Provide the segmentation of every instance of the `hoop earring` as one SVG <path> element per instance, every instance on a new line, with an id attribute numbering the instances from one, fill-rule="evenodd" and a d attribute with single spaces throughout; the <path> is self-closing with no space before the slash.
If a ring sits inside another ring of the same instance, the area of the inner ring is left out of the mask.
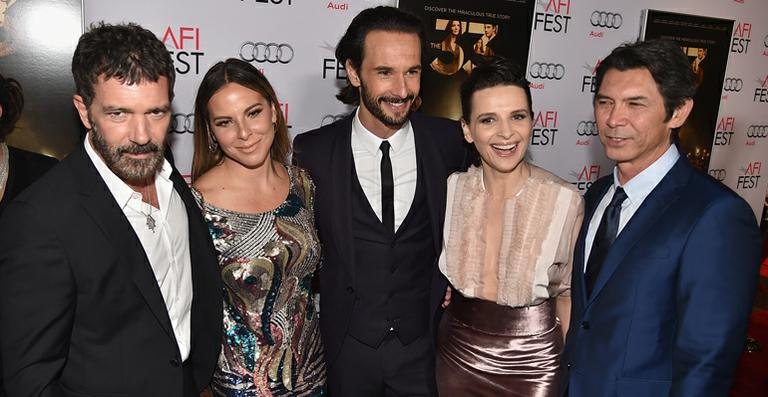
<path id="1" fill-rule="evenodd" d="M 218 144 L 217 142 L 208 129 L 207 134 L 208 140 L 207 144 L 208 148 L 211 153 L 216 153 L 216 152 L 218 148 Z"/>

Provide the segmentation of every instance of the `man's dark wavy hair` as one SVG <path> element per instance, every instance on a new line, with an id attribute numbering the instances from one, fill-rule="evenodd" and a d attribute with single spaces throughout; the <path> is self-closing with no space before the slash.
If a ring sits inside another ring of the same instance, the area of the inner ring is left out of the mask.
<path id="1" fill-rule="evenodd" d="M 175 79 L 175 69 L 170 55 L 162 42 L 150 31 L 134 23 L 112 25 L 100 22 L 91 26 L 88 32 L 84 33 L 80 38 L 72 59 L 72 71 L 76 87 L 76 93 L 82 97 L 87 107 L 92 103 L 95 84 L 101 75 L 106 79 L 114 78 L 125 84 L 131 85 L 145 82 L 156 82 L 161 77 L 167 77 L 169 85 L 169 100 L 173 99 L 173 90 Z"/>
<path id="2" fill-rule="evenodd" d="M 396 8 L 383 6 L 362 10 L 352 21 L 336 47 L 335 55 L 337 60 L 343 65 L 349 60 L 353 67 L 358 71 L 363 61 L 365 37 L 372 31 L 381 31 L 417 34 L 420 40 L 422 59 L 425 55 L 426 34 L 421 20 L 415 15 Z M 347 80 L 347 84 L 342 88 L 336 96 L 341 102 L 351 105 L 359 105 L 359 90 Z"/>
<path id="3" fill-rule="evenodd" d="M 596 71 L 596 86 L 595 93 L 598 94 L 606 71 L 613 69 L 623 71 L 637 69 L 647 69 L 652 76 L 664 100 L 667 121 L 672 117 L 674 110 L 683 104 L 686 99 L 692 99 L 696 91 L 695 77 L 687 57 L 676 42 L 665 40 L 651 40 L 632 43 L 626 43 L 616 48 L 601 62 Z"/>

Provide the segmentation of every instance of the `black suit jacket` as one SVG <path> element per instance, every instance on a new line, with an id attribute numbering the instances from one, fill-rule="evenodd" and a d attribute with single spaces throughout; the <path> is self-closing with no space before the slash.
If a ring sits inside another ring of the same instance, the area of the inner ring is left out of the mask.
<path id="1" fill-rule="evenodd" d="M 333 363 L 348 330 L 350 317 L 355 299 L 356 277 L 352 230 L 351 205 L 352 196 L 351 173 L 354 163 L 351 148 L 351 132 L 354 113 L 334 123 L 299 135 L 294 140 L 294 162 L 309 171 L 316 185 L 315 217 L 324 255 L 320 278 L 321 331 L 326 350 L 326 359 L 329 364 Z M 457 122 L 414 113 L 410 119 L 414 133 L 417 161 L 423 172 L 435 249 L 438 254 L 441 250 L 446 194 L 446 180 L 451 173 L 467 168 L 470 157 Z M 448 282 L 440 273 L 435 260 L 432 277 L 430 303 L 434 310 L 434 315 L 430 320 L 433 333 L 440 313 L 439 308 Z"/>
<path id="2" fill-rule="evenodd" d="M 57 163 L 57 159 L 39 154 L 23 150 L 8 146 L 9 154 L 9 173 L 3 196 L 0 200 L 0 215 L 8 202 L 15 197 L 28 186 L 36 180 Z"/>
<path id="3" fill-rule="evenodd" d="M 187 209 L 189 228 L 193 291 L 191 314 L 191 349 L 187 368 L 181 365 L 179 352 L 165 304 L 149 262 L 138 238 L 82 146 L 9 204 L 0 221 L 0 354 L 6 391 L 11 396 L 183 396 L 185 371 L 191 372 L 198 390 L 209 382 L 219 352 L 222 314 L 220 281 L 212 243 L 197 206 L 181 176 L 174 170 L 172 180 Z"/>

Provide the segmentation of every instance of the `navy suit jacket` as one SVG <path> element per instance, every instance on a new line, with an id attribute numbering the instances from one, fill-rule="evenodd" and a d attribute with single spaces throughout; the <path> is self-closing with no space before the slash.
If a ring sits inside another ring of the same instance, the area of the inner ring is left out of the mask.
<path id="1" fill-rule="evenodd" d="M 754 214 L 748 205 L 731 190 L 692 168 L 682 156 L 646 199 L 618 236 L 608 253 L 591 296 L 586 296 L 583 270 L 586 231 L 596 207 L 613 181 L 612 175 L 601 178 L 586 192 L 586 216 L 575 250 L 572 290 L 572 316 L 563 361 L 567 369 L 568 392 L 570 397 L 621 396 L 727 396 L 744 343 L 746 327 L 756 287 L 761 251 L 761 241 Z"/>
<path id="2" fill-rule="evenodd" d="M 320 276 L 321 333 L 326 350 L 326 362 L 333 363 L 347 332 L 355 298 L 355 260 L 353 253 L 353 244 L 351 204 L 352 196 L 351 172 L 354 162 L 351 148 L 352 114 L 332 124 L 298 135 L 294 140 L 294 162 L 309 171 L 316 186 L 315 216 L 324 256 Z M 414 133 L 417 161 L 417 166 L 422 168 L 436 253 L 441 251 L 442 231 L 445 209 L 447 177 L 453 172 L 467 168 L 467 163 L 473 158 L 468 151 L 457 122 L 414 113 L 410 119 Z M 440 314 L 439 307 L 447 287 L 447 280 L 440 273 L 435 259 L 431 287 L 430 303 L 435 312 L 430 322 L 433 332 Z"/>

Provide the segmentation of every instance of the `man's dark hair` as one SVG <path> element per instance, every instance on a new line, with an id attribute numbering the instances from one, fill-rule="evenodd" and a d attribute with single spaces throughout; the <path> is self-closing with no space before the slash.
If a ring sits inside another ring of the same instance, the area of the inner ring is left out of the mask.
<path id="1" fill-rule="evenodd" d="M 470 121 L 472 106 L 472 97 L 474 93 L 480 90 L 497 86 L 511 86 L 520 87 L 525 93 L 527 101 L 529 112 L 533 113 L 530 83 L 525 77 L 525 71 L 520 65 L 513 61 L 500 57 L 495 57 L 490 59 L 487 63 L 482 63 L 475 68 L 466 80 L 462 83 L 460 93 L 462 112 L 462 117 L 466 122 Z"/>
<path id="2" fill-rule="evenodd" d="M 6 78 L 0 74 L 0 105 L 2 108 L 2 113 L 0 116 L 0 142 L 4 142 L 7 135 L 13 132 L 16 122 L 20 119 L 24 104 L 24 100 L 21 86 L 14 78 Z"/>
<path id="3" fill-rule="evenodd" d="M 161 76 L 168 78 L 169 100 L 173 100 L 173 90 L 175 79 L 175 69 L 170 55 L 162 42 L 150 31 L 134 23 L 112 25 L 101 22 L 90 26 L 90 30 L 81 36 L 73 56 L 72 69 L 77 94 L 81 96 L 87 107 L 92 103 L 95 84 L 101 75 L 106 79 L 114 78 L 125 84 L 131 85 L 145 82 L 157 82 Z"/>
<path id="4" fill-rule="evenodd" d="M 348 59 L 357 71 L 363 62 L 365 37 L 372 31 L 380 31 L 417 34 L 420 40 L 422 59 L 425 55 L 426 34 L 421 20 L 415 15 L 396 8 L 383 6 L 362 10 L 352 21 L 336 47 L 335 55 L 337 60 L 344 65 Z M 359 90 L 348 82 L 336 96 L 342 103 L 354 105 L 359 104 Z"/>
<path id="5" fill-rule="evenodd" d="M 670 119 L 677 108 L 683 104 L 685 100 L 693 98 L 696 90 L 695 77 L 687 57 L 676 42 L 665 40 L 650 40 L 624 44 L 614 49 L 601 63 L 596 69 L 596 96 L 599 91 L 603 79 L 606 72 L 611 69 L 622 71 L 637 69 L 647 69 L 654 80 L 663 98 L 666 112 L 666 122 Z"/>

